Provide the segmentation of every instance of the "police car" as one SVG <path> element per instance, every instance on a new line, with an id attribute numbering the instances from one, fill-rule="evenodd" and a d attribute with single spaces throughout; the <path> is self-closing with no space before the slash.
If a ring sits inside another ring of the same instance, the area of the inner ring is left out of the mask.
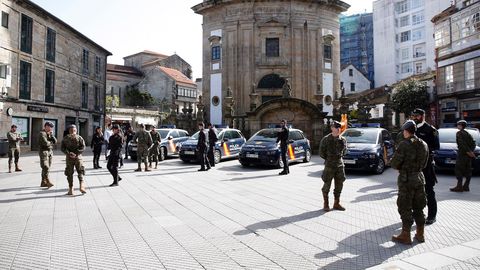
<path id="1" fill-rule="evenodd" d="M 238 157 L 241 148 L 246 141 L 245 137 L 243 135 L 240 131 L 236 129 L 224 128 L 218 128 L 216 132 L 218 140 L 215 145 L 214 160 L 217 165 L 221 160 L 229 158 L 234 158 Z M 198 140 L 199 132 L 196 132 L 194 135 L 184 142 L 179 145 L 179 155 L 181 160 L 185 162 L 198 162 L 197 144 Z"/>
<path id="2" fill-rule="evenodd" d="M 266 128 L 268 129 L 263 129 L 254 134 L 245 144 L 240 151 L 239 160 L 243 166 L 260 165 L 274 166 L 280 168 L 284 166 L 280 155 L 280 148 L 276 141 L 278 132 L 281 130 L 277 128 Z M 287 151 L 287 159 L 289 163 L 291 162 L 298 161 L 309 162 L 311 158 L 311 152 L 310 143 L 301 130 L 290 128 L 288 141 L 289 143 Z"/>
<path id="3" fill-rule="evenodd" d="M 434 152 L 435 170 L 453 170 L 455 166 L 457 154 L 458 147 L 456 141 L 456 134 L 459 130 L 456 128 L 442 128 L 438 129 L 440 145 L 440 148 Z M 478 129 L 474 128 L 466 128 L 465 130 L 471 134 L 475 141 L 476 147 L 474 151 L 476 157 L 477 158 L 473 160 L 472 167 L 475 173 L 480 173 L 480 133 Z"/>
<path id="4" fill-rule="evenodd" d="M 159 160 L 162 161 L 168 156 L 173 156 L 178 154 L 177 148 L 177 144 L 186 141 L 189 137 L 189 133 L 185 130 L 173 128 L 161 128 L 156 130 L 160 135 L 161 139 Z M 137 159 L 137 143 L 133 142 L 129 142 L 128 148 L 129 154 L 132 159 Z"/>
<path id="5" fill-rule="evenodd" d="M 371 171 L 377 174 L 382 174 L 386 167 L 388 161 L 393 157 L 394 151 L 394 143 L 390 134 L 388 131 L 382 128 L 348 128 L 342 135 L 347 141 L 347 153 L 343 159 L 346 169 L 357 169 Z"/>

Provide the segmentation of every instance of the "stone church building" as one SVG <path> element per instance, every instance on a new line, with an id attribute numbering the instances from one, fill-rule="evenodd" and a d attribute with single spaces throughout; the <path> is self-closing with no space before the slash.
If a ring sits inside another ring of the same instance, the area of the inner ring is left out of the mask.
<path id="1" fill-rule="evenodd" d="M 338 0 L 265 0 L 261 1 L 229 0 L 206 0 L 191 8 L 198 14 L 203 15 L 203 100 L 207 117 L 213 124 L 229 124 L 241 129 L 248 134 L 253 134 L 256 130 L 277 124 L 283 117 L 291 122 L 295 128 L 303 129 L 310 139 L 321 135 L 325 116 L 333 116 L 336 101 L 340 95 L 340 63 L 339 14 L 347 10 L 350 5 Z"/>

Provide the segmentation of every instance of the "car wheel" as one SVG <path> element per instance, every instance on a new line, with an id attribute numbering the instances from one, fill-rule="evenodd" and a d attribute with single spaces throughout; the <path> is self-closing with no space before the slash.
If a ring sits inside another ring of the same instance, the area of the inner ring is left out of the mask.
<path id="1" fill-rule="evenodd" d="M 165 160 L 166 156 L 166 148 L 164 147 L 160 147 L 159 160 L 161 161 Z"/>
<path id="2" fill-rule="evenodd" d="M 375 174 L 382 174 L 385 169 L 385 163 L 382 157 L 381 156 L 378 160 L 377 166 L 376 166 L 374 170 Z"/>
<path id="3" fill-rule="evenodd" d="M 221 159 L 221 152 L 219 150 L 215 150 L 214 155 L 214 163 L 216 164 L 220 163 Z"/>
<path id="4" fill-rule="evenodd" d="M 311 158 L 311 152 L 310 150 L 306 150 L 305 152 L 305 156 L 303 162 L 306 163 L 310 162 Z"/>
<path id="5" fill-rule="evenodd" d="M 284 167 L 284 164 L 281 158 L 279 158 L 277 163 L 276 168 L 280 168 L 279 169 Z"/>

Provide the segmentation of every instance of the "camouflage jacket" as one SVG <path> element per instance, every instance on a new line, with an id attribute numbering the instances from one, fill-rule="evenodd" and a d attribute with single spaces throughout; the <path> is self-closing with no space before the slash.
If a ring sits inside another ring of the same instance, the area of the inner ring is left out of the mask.
<path id="1" fill-rule="evenodd" d="M 22 137 L 20 133 L 18 132 L 11 132 L 11 131 L 7 133 L 7 137 L 9 146 L 10 149 L 15 148 L 19 148 L 20 146 L 20 142 L 22 139 Z"/>
<path id="2" fill-rule="evenodd" d="M 458 154 L 457 152 L 458 157 L 465 157 L 467 156 L 466 152 L 473 152 L 475 149 L 475 141 L 470 133 L 469 133 L 465 130 L 461 130 L 456 133 L 456 140 L 458 148 Z"/>
<path id="3" fill-rule="evenodd" d="M 77 155 L 77 156 L 82 154 L 85 148 L 85 143 L 84 139 L 80 136 L 76 134 L 69 134 L 63 138 L 61 146 L 61 151 L 67 155 L 71 153 L 73 153 Z"/>
<path id="4" fill-rule="evenodd" d="M 419 173 L 426 167 L 429 155 L 427 143 L 414 135 L 409 138 L 402 141 L 399 145 L 391 161 L 391 167 L 400 171 L 400 174 Z"/>
<path id="5" fill-rule="evenodd" d="M 161 141 L 160 133 L 158 132 L 150 132 L 151 137 L 152 139 L 152 143 L 156 145 L 159 145 Z"/>
<path id="6" fill-rule="evenodd" d="M 342 136 L 335 137 L 331 134 L 327 134 L 322 140 L 320 146 L 320 155 L 325 161 L 325 167 L 339 167 L 344 166 L 342 157 L 346 154 L 347 147 L 347 143 L 346 139 Z"/>
<path id="7" fill-rule="evenodd" d="M 137 142 L 138 145 L 143 145 L 150 146 L 152 143 L 152 138 L 149 132 L 144 130 L 137 131 L 133 139 L 134 142 Z"/>
<path id="8" fill-rule="evenodd" d="M 47 133 L 46 131 L 42 130 L 40 133 L 39 139 L 38 141 L 39 151 L 48 151 L 53 150 L 54 145 L 57 143 L 57 139 L 54 137 L 52 133 Z"/>

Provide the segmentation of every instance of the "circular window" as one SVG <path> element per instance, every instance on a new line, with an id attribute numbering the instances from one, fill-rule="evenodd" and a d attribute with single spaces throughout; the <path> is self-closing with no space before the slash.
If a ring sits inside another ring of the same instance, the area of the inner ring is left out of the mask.
<path id="1" fill-rule="evenodd" d="M 214 106 L 218 106 L 220 102 L 220 100 L 218 96 L 214 96 L 213 98 L 212 96 L 212 103 Z"/>
<path id="2" fill-rule="evenodd" d="M 325 96 L 324 101 L 326 104 L 327 105 L 331 105 L 332 103 L 332 97 L 330 95 L 326 95 L 328 96 Z"/>

